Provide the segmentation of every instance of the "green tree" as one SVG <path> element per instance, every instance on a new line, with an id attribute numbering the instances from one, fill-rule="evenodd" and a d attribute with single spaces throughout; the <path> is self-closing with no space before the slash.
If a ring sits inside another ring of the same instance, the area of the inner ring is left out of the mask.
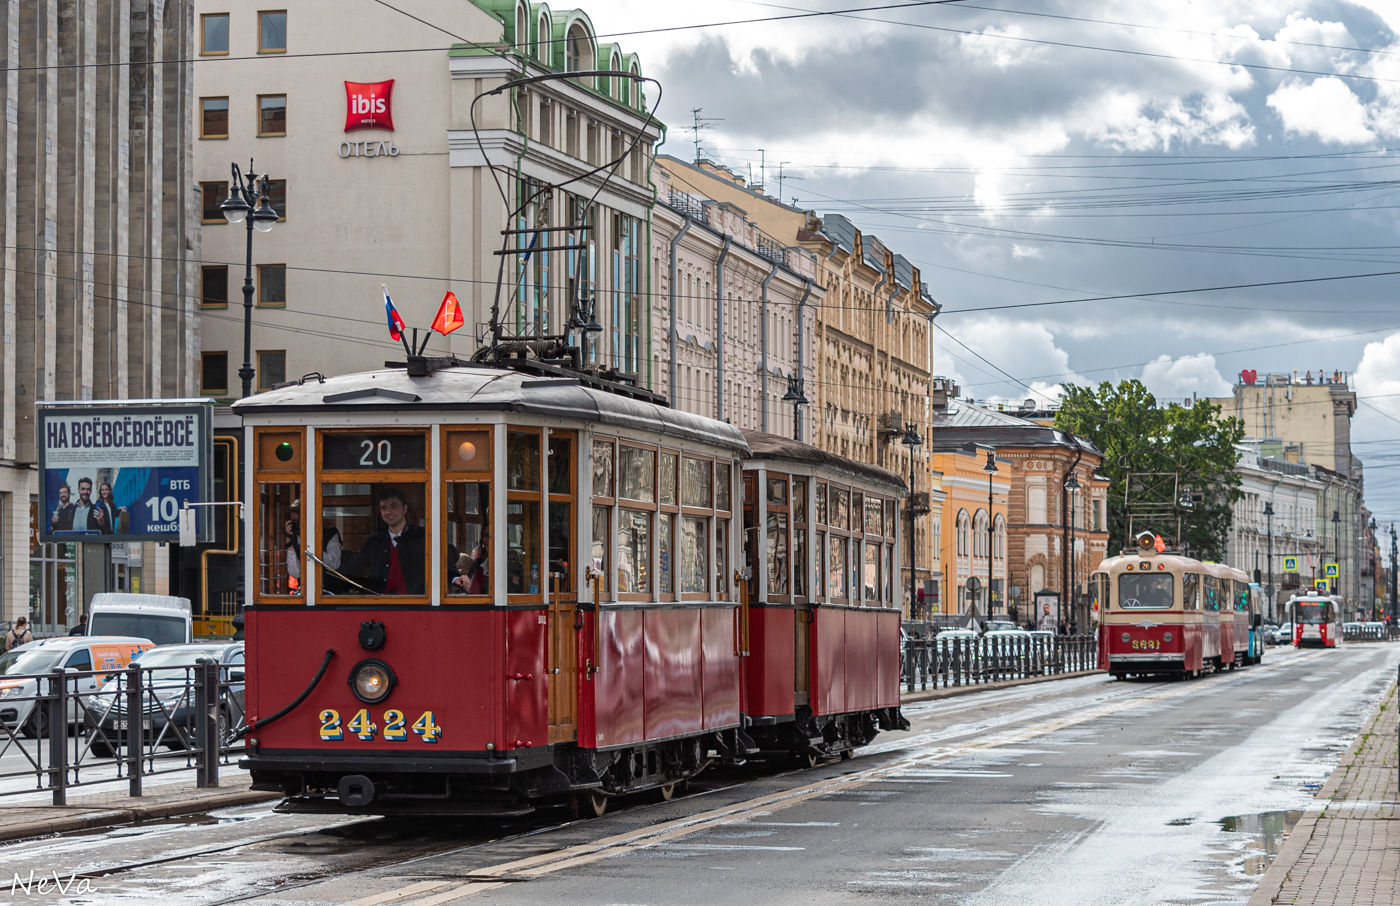
<path id="1" fill-rule="evenodd" d="M 1232 504 L 1241 496 L 1235 445 L 1243 438 L 1243 424 L 1236 418 L 1220 418 L 1220 407 L 1202 400 L 1189 407 L 1173 403 L 1162 407 L 1140 381 L 1127 379 L 1116 385 L 1104 381 L 1096 388 L 1067 385 L 1056 418 L 1056 427 L 1091 441 L 1106 457 L 1101 471 L 1109 480 L 1110 554 L 1130 542 L 1127 497 L 1130 475 L 1154 474 L 1176 476 L 1176 480 L 1135 480 L 1131 489 L 1134 501 L 1162 514 L 1161 525 L 1145 525 L 1140 517 L 1133 526 L 1136 531 L 1150 529 L 1176 542 L 1178 514 L 1182 517 L 1191 553 L 1203 559 L 1224 560 L 1225 540 L 1232 521 Z M 1193 502 L 1189 510 L 1178 502 L 1183 494 Z"/>

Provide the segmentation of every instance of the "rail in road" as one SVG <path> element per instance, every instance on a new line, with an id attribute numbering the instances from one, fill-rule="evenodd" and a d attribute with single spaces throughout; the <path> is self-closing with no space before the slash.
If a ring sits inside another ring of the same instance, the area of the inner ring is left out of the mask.
<path id="1" fill-rule="evenodd" d="M 841 821 L 844 835 L 882 819 L 865 808 L 847 815 L 853 801 L 898 802 L 880 789 L 942 790 L 940 811 L 952 807 L 946 793 L 974 781 L 993 789 L 1007 782 L 994 766 L 1009 755 L 1013 762 L 1044 760 L 1043 750 L 1070 747 L 1098 766 L 1104 759 L 1080 748 L 1088 733 L 1116 736 L 1133 720 L 1156 725 L 1166 713 L 1194 714 L 1193 694 L 1232 703 L 1249 688 L 1264 700 L 1340 669 L 1339 651 L 1289 652 L 1261 666 L 1190 682 L 1109 681 L 1099 676 L 995 690 L 972 696 L 910 706 L 915 732 L 883 736 L 850 762 L 829 763 L 814 770 L 771 774 L 703 775 L 695 793 L 661 805 L 640 800 L 604 819 L 570 822 L 558 814 L 476 828 L 474 833 L 426 832 L 422 822 L 275 815 L 263 809 L 242 809 L 206 827 L 146 829 L 153 838 L 164 834 L 165 846 L 141 858 L 101 840 L 36 841 L 31 849 L 9 848 L 5 855 L 12 864 L 57 857 L 112 895 L 153 889 L 154 878 L 182 878 L 175 902 L 214 904 L 266 897 L 275 902 L 352 903 L 364 906 L 441 904 L 484 894 L 516 900 L 554 890 L 520 883 L 575 876 L 568 871 L 598 865 L 587 877 L 617 879 L 617 865 L 652 866 L 663 853 L 719 854 L 723 851 L 768 850 L 773 858 L 793 847 L 754 845 L 789 841 L 746 839 L 756 833 L 783 833 L 801 827 L 822 831 L 821 816 Z M 618 902 L 655 902 L 640 890 Z M 218 868 L 200 867 L 217 852 Z M 1317 725 L 1302 716 L 1292 724 Z M 278 875 L 275 890 L 263 881 Z M 849 841 L 866 839 L 863 829 Z"/>

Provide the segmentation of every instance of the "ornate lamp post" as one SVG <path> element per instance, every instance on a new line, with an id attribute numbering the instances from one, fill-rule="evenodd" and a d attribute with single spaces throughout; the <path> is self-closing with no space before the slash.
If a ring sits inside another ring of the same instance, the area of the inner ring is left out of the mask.
<path id="1" fill-rule="evenodd" d="M 908 425 L 900 442 L 909 448 L 910 468 L 909 503 L 908 507 L 910 527 L 909 535 L 910 609 L 911 619 L 917 619 L 919 615 L 916 611 L 917 604 L 916 581 L 915 509 L 913 504 L 915 469 L 915 448 L 922 445 L 922 438 L 912 425 Z"/>
<path id="2" fill-rule="evenodd" d="M 988 451 L 986 462 L 983 469 L 988 475 L 988 546 L 987 553 L 988 557 L 987 608 L 989 618 L 994 615 L 993 592 L 993 579 L 994 559 L 993 554 L 994 532 L 993 505 L 994 498 L 993 483 L 994 475 L 999 471 L 995 461 L 995 451 Z"/>
<path id="3" fill-rule="evenodd" d="M 1064 481 L 1064 488 L 1069 491 L 1070 532 L 1068 556 L 1069 560 L 1069 594 L 1072 605 L 1077 604 L 1076 563 L 1077 542 L 1076 537 L 1076 493 L 1081 487 L 1076 476 L 1072 471 Z M 1073 622 L 1075 616 L 1073 606 L 1070 611 Z"/>
<path id="4" fill-rule="evenodd" d="M 1332 542 L 1331 549 L 1333 561 L 1338 565 L 1338 572 L 1340 573 L 1340 564 L 1339 544 L 1338 540 L 1340 519 L 1339 511 L 1334 509 L 1331 519 L 1332 529 Z M 1329 593 L 1335 594 L 1340 582 L 1340 574 L 1334 577 L 1327 577 Z"/>
<path id="5" fill-rule="evenodd" d="M 803 391 L 803 379 L 794 371 L 787 376 L 788 386 L 787 391 L 782 398 L 783 402 L 792 403 L 794 410 L 794 440 L 801 441 L 800 416 L 800 407 L 809 403 Z M 912 458 L 911 460 L 911 495 L 912 493 Z"/>
<path id="6" fill-rule="evenodd" d="M 243 287 L 244 305 L 244 336 L 243 363 L 238 373 L 242 383 L 242 398 L 252 395 L 252 383 L 255 372 L 251 362 L 251 332 L 254 286 L 252 272 L 252 253 L 253 231 L 269 232 L 280 218 L 271 205 L 268 196 L 268 179 L 266 174 L 259 175 L 253 172 L 253 163 L 250 158 L 249 170 L 245 177 L 235 162 L 231 164 L 232 177 L 230 194 L 227 200 L 219 206 L 228 223 L 246 223 L 247 237 L 246 244 L 245 279 Z"/>
<path id="7" fill-rule="evenodd" d="M 1269 613 L 1270 619 L 1275 619 L 1272 561 L 1272 520 L 1274 513 L 1271 501 L 1265 503 L 1263 512 L 1267 521 L 1267 553 L 1266 557 L 1267 569 L 1267 575 L 1266 594 L 1269 606 Z"/>

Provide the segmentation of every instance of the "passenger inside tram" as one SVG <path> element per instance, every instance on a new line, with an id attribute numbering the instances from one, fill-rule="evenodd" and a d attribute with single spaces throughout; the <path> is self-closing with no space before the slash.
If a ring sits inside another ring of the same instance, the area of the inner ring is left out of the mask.
<path id="1" fill-rule="evenodd" d="M 427 536 L 416 514 L 422 507 L 422 487 L 411 487 L 406 491 L 395 486 L 378 486 L 374 495 L 378 520 L 373 521 L 374 531 L 364 536 L 368 521 L 358 513 L 351 517 L 364 540 L 358 554 L 345 557 L 345 568 L 340 571 L 371 592 L 384 595 L 420 596 L 426 594 L 425 573 L 427 550 Z M 457 549 L 449 543 L 446 553 L 447 575 L 449 583 L 458 577 L 457 562 L 459 558 Z M 355 537 L 342 529 L 342 537 Z M 419 499 L 410 502 L 410 494 Z M 329 497 L 325 505 L 333 506 Z"/>

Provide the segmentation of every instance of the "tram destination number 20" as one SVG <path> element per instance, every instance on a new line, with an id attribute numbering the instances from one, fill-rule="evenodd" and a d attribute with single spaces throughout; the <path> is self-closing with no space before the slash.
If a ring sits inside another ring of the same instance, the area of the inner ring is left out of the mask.
<path id="1" fill-rule="evenodd" d="M 362 708 L 343 724 L 340 712 L 334 709 L 323 710 L 318 714 L 320 739 L 324 741 L 339 741 L 345 739 L 347 729 L 350 735 L 364 741 L 373 741 L 380 732 L 380 726 L 374 722 L 367 709 Z M 388 741 L 405 741 L 408 737 L 405 713 L 396 709 L 388 709 L 382 713 L 382 738 Z M 434 744 L 441 738 L 442 727 L 436 724 L 434 712 L 425 710 L 408 728 L 425 743 Z"/>
<path id="2" fill-rule="evenodd" d="M 373 470 L 422 470 L 425 466 L 426 443 L 423 434 L 374 435 L 361 433 L 322 434 L 323 464 L 325 469 L 354 471 Z"/>

